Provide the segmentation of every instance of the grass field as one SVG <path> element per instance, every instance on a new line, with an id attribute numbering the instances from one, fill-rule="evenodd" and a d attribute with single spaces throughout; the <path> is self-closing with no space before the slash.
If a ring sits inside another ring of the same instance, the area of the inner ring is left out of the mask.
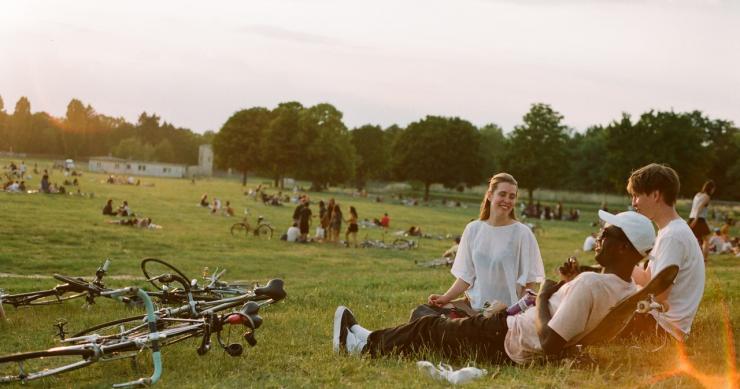
<path id="1" fill-rule="evenodd" d="M 86 173 L 80 179 L 82 193 L 95 193 L 94 197 L 0 193 L 0 273 L 12 273 L 0 279 L 0 288 L 13 293 L 55 286 L 51 273 L 90 277 L 105 257 L 113 260 L 109 275 L 140 276 L 140 259 L 158 256 L 196 278 L 204 268 L 227 267 L 227 280 L 265 281 L 277 277 L 284 278 L 288 297 L 281 303 L 263 311 L 264 324 L 257 333 L 258 345 L 234 359 L 216 347 L 203 357 L 196 354 L 196 340 L 163 349 L 164 373 L 158 387 L 186 388 L 223 387 L 384 387 L 424 388 L 448 386 L 423 375 L 415 368 L 415 361 L 426 358 L 438 363 L 436 356 L 420 355 L 415 358 L 360 359 L 334 355 L 331 349 L 331 323 L 334 310 L 340 304 L 351 307 L 362 324 L 371 329 L 399 324 L 407 320 L 409 312 L 432 292 L 442 292 L 454 281 L 446 269 L 417 268 L 413 261 L 436 258 L 451 242 L 423 239 L 420 248 L 410 251 L 356 249 L 320 244 L 290 244 L 276 239 L 289 225 L 294 206 L 266 207 L 244 196 L 242 187 L 235 181 L 220 179 L 196 181 L 141 177 L 143 186 L 107 185 L 102 175 Z M 599 361 L 597 366 L 575 366 L 566 361 L 526 366 L 497 366 L 480 362 L 475 365 L 487 369 L 489 374 L 465 387 L 701 387 L 700 382 L 684 374 L 655 383 L 653 378 L 680 365 L 678 352 L 673 344 L 651 353 L 652 345 L 631 342 L 591 348 L 590 353 Z M 707 288 L 687 346 L 688 361 L 708 379 L 707 386 L 727 385 L 728 358 L 734 366 L 738 357 L 727 352 L 727 331 L 737 344 L 740 319 L 740 274 L 737 257 L 715 255 L 708 266 Z M 81 301 L 28 309 L 5 309 L 9 320 L 0 323 L 0 355 L 57 346 L 52 325 L 61 316 L 69 320 L 69 331 L 132 314 L 126 307 L 101 298 L 95 306 L 84 309 Z M 362 219 L 390 213 L 392 231 L 420 224 L 426 233 L 459 234 L 469 220 L 477 216 L 477 208 L 407 207 L 331 193 L 310 193 L 313 202 L 335 196 L 346 215 L 349 205 L 355 205 Z M 123 360 L 100 364 L 45 380 L 29 383 L 28 387 L 104 387 L 148 375 L 151 368 L 144 352 L 135 365 Z M 540 222 L 546 233 L 538 238 L 548 276 L 554 279 L 556 267 L 579 249 L 585 236 L 594 229 L 588 224 L 595 219 L 594 207 L 584 209 L 581 222 Z M 196 204 L 203 193 L 232 202 L 239 215 L 247 207 L 253 216 L 264 215 L 276 228 L 275 240 L 267 241 L 229 236 L 229 226 L 239 219 L 212 215 Z M 164 229 L 146 230 L 107 224 L 100 211 L 108 197 L 117 205 L 126 198 L 136 215 L 149 216 Z M 107 286 L 149 285 L 144 282 L 108 279 Z M 360 229 L 359 237 L 380 238 L 380 231 Z M 592 263 L 592 254 L 580 254 L 581 262 Z M 52 181 L 63 181 L 60 171 L 54 171 Z M 463 367 L 467 361 L 452 361 L 455 367 Z M 11 274 L 43 276 L 39 278 L 18 277 Z M 28 183 L 36 189 L 39 176 Z"/>

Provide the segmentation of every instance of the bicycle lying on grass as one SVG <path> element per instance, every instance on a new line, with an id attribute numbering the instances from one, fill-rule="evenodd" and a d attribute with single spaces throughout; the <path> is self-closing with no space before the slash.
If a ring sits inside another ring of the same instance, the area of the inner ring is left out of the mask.
<path id="1" fill-rule="evenodd" d="M 62 341 L 69 345 L 38 351 L 21 353 L 0 357 L 0 383 L 26 382 L 82 368 L 100 361 L 110 361 L 125 358 L 134 358 L 144 349 L 151 349 L 154 371 L 151 376 L 128 382 L 114 385 L 114 387 L 122 387 L 155 384 L 162 375 L 162 365 L 160 348 L 195 337 L 203 337 L 197 350 L 199 356 L 207 353 L 211 346 L 212 334 L 216 334 L 218 344 L 231 356 L 237 357 L 243 353 L 243 345 L 225 338 L 222 334 L 227 326 L 243 324 L 247 329 L 242 336 L 251 346 L 255 345 L 254 331 L 262 325 L 262 318 L 257 314 L 261 305 L 272 303 L 269 299 L 258 302 L 248 301 L 240 310 L 220 315 L 210 312 L 197 319 L 186 320 L 166 319 L 157 316 L 150 298 L 146 292 L 136 287 L 101 292 L 107 297 L 118 298 L 125 296 L 136 296 L 143 301 L 147 311 L 144 322 L 126 331 L 104 335 L 94 334 L 83 336 L 76 336 Z"/>
<path id="2" fill-rule="evenodd" d="M 106 290 L 103 279 L 109 268 L 111 261 L 107 258 L 96 272 L 95 279 L 88 282 L 81 278 L 77 278 L 53 273 L 53 277 L 64 283 L 58 285 L 51 289 L 17 294 L 4 294 L 0 289 L 0 304 L 6 304 L 11 305 L 15 308 L 26 306 L 30 306 L 56 304 L 73 299 L 85 297 L 86 304 L 94 304 L 94 299 L 102 292 Z"/>

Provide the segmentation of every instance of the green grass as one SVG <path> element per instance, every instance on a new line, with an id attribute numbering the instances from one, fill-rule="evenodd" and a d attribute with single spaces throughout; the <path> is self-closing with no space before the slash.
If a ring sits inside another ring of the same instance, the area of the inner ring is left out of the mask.
<path id="1" fill-rule="evenodd" d="M 142 177 L 143 186 L 108 185 L 101 183 L 103 176 L 87 173 L 80 179 L 82 191 L 95 197 L 0 193 L 0 273 L 33 274 L 48 276 L 41 279 L 12 277 L 0 278 L 0 287 L 14 293 L 55 286 L 51 272 L 90 277 L 105 257 L 113 260 L 109 274 L 140 276 L 139 262 L 146 257 L 157 257 L 169 261 L 194 278 L 205 268 L 227 267 L 226 279 L 263 281 L 277 277 L 284 278 L 288 296 L 285 301 L 263 311 L 264 325 L 257 333 L 258 345 L 234 359 L 216 348 L 204 356 L 196 355 L 196 341 L 170 346 L 163 351 L 164 371 L 159 387 L 407 387 L 414 388 L 447 387 L 418 372 L 414 361 L 424 358 L 440 361 L 436 356 L 420 355 L 415 358 L 358 359 L 334 355 L 331 349 L 331 320 L 337 304 L 351 307 L 361 323 L 371 329 L 399 324 L 407 320 L 409 312 L 432 292 L 443 292 L 454 281 L 447 270 L 418 268 L 413 261 L 435 258 L 451 244 L 446 241 L 422 240 L 420 249 L 409 251 L 354 249 L 318 244 L 305 245 L 231 237 L 227 230 L 237 219 L 211 215 L 196 204 L 203 193 L 231 202 L 239 214 L 248 207 L 253 217 L 264 215 L 276 228 L 275 239 L 288 227 L 294 206 L 266 207 L 243 196 L 243 189 L 237 181 L 222 179 L 196 181 Z M 626 387 L 645 386 L 654 375 L 676 367 L 677 353 L 672 345 L 653 353 L 633 347 L 635 342 L 590 348 L 599 363 L 592 367 L 577 367 L 561 361 L 522 367 L 475 364 L 493 373 L 465 387 Z M 737 257 L 713 257 L 708 269 L 707 286 L 688 347 L 689 358 L 701 372 L 718 376 L 726 371 L 725 343 L 722 316 L 723 303 L 728 307 L 734 339 L 737 344 L 740 320 L 737 304 L 740 287 Z M 77 300 L 58 306 L 6 310 L 8 321 L 0 323 L 0 354 L 43 349 L 57 345 L 52 325 L 57 318 L 67 318 L 70 331 L 133 313 L 115 302 L 100 299 L 97 304 L 85 310 Z M 459 234 L 468 221 L 477 216 L 477 208 L 413 207 L 381 203 L 334 193 L 310 193 L 313 202 L 335 196 L 347 214 L 349 204 L 357 207 L 361 220 L 390 213 L 392 230 L 420 224 L 426 233 Z M 144 352 L 134 366 L 126 361 L 109 362 L 33 383 L 28 387 L 106 387 L 151 373 Z M 585 208 L 581 223 L 539 221 L 546 231 L 538 240 L 549 276 L 554 278 L 556 266 L 579 249 L 595 218 L 594 207 Z M 125 198 L 137 214 L 151 217 L 162 230 L 143 230 L 107 224 L 100 211 L 108 197 L 117 205 Z M 700 383 L 684 375 L 660 382 L 655 387 L 698 387 Z M 378 230 L 360 230 L 359 237 L 381 238 Z M 108 280 L 109 287 L 129 286 L 132 281 Z M 584 263 L 592 262 L 592 254 L 579 255 Z M 55 171 L 51 181 L 62 181 L 61 173 Z M 30 187 L 38 187 L 38 177 L 32 178 Z M 467 361 L 455 361 L 455 367 L 462 367 Z"/>

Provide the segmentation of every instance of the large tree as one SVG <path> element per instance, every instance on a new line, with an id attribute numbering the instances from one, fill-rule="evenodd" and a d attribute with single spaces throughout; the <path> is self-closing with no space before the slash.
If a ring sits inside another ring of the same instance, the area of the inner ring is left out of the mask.
<path id="1" fill-rule="evenodd" d="M 355 167 L 355 151 L 352 145 L 348 131 L 342 120 L 342 113 L 329 103 L 321 103 L 301 111 L 300 116 L 298 133 L 295 141 L 300 144 L 301 152 L 296 172 L 300 177 L 311 180 L 313 190 L 321 190 L 329 185 L 347 181 L 352 177 Z"/>
<path id="2" fill-rule="evenodd" d="M 478 184 L 483 180 L 484 174 L 481 167 L 483 161 L 480 148 L 481 136 L 475 127 L 469 122 L 459 118 L 448 118 L 428 115 L 425 119 L 412 123 L 400 134 L 393 147 L 393 167 L 399 178 L 404 179 L 421 181 L 425 188 L 424 200 L 429 200 L 429 189 L 432 183 L 440 183 L 447 187 L 455 187 L 461 184 L 470 185 Z"/>
<path id="3" fill-rule="evenodd" d="M 303 151 L 302 148 L 306 143 L 304 135 L 301 131 L 300 119 L 303 106 L 297 102 L 280 103 L 272 112 L 272 119 L 266 130 L 261 149 L 266 171 L 273 177 L 276 186 L 282 187 L 284 178 L 288 174 L 295 173 L 301 162 L 300 158 Z"/>
<path id="4" fill-rule="evenodd" d="M 351 140 L 356 152 L 356 159 L 355 182 L 358 189 L 363 189 L 369 179 L 381 179 L 388 176 L 388 170 L 390 166 L 390 152 L 389 139 L 380 127 L 367 124 L 355 129 L 350 132 Z"/>
<path id="5" fill-rule="evenodd" d="M 502 171 L 504 157 L 507 146 L 507 141 L 503 133 L 503 130 L 497 125 L 492 123 L 484 126 L 480 129 L 481 139 L 481 154 L 483 158 L 483 171 L 485 175 L 490 176 Z"/>
<path id="6" fill-rule="evenodd" d="M 515 127 L 509 137 L 508 150 L 504 165 L 505 169 L 515 177 L 521 187 L 528 189 L 528 202 L 531 204 L 534 190 L 541 187 L 557 187 L 567 170 L 566 149 L 566 144 L 569 137 L 569 128 L 562 124 L 563 116 L 546 104 L 538 103 L 532 105 L 530 110 L 523 118 L 523 124 Z"/>
<path id="7" fill-rule="evenodd" d="M 216 165 L 223 168 L 232 168 L 242 173 L 242 185 L 246 185 L 248 172 L 253 171 L 264 165 L 263 158 L 268 157 L 260 151 L 265 137 L 265 133 L 273 117 L 269 109 L 258 107 L 237 111 L 224 124 L 219 132 L 213 138 L 213 146 Z"/>

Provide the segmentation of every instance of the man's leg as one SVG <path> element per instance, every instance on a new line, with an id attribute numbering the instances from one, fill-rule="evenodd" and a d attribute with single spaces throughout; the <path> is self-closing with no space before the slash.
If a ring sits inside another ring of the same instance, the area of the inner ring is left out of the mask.
<path id="1" fill-rule="evenodd" d="M 617 337 L 619 339 L 627 339 L 635 337 L 655 336 L 656 335 L 660 337 L 670 335 L 659 325 L 658 325 L 654 317 L 648 313 L 635 313 L 631 320 L 624 329 Z"/>
<path id="2" fill-rule="evenodd" d="M 367 343 L 363 351 L 373 356 L 378 356 L 396 353 L 405 354 L 425 350 L 440 352 L 449 356 L 458 356 L 468 354 L 496 361 L 508 361 L 504 348 L 504 340 L 508 329 L 505 315 L 501 314 L 486 319 L 481 315 L 459 319 L 448 319 L 437 316 L 425 316 L 403 325 L 371 332 L 367 339 Z"/>

